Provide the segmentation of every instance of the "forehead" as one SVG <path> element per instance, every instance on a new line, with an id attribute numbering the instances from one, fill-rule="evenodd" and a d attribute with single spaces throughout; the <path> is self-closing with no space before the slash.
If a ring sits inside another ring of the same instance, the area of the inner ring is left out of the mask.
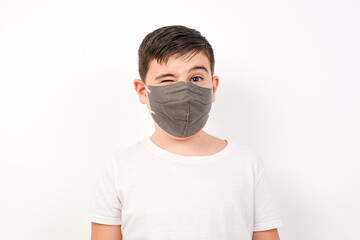
<path id="1" fill-rule="evenodd" d="M 199 65 L 203 65 L 208 71 L 210 74 L 210 63 L 208 58 L 206 54 L 202 51 L 194 55 L 192 53 L 188 53 L 182 56 L 176 55 L 174 55 L 170 56 L 167 62 L 158 63 L 157 59 L 153 59 L 149 64 L 149 68 L 148 73 L 149 78 L 153 78 L 154 76 L 155 75 L 161 73 L 165 71 L 170 72 L 176 74 L 181 74 L 188 71 L 190 69 L 194 66 Z"/>

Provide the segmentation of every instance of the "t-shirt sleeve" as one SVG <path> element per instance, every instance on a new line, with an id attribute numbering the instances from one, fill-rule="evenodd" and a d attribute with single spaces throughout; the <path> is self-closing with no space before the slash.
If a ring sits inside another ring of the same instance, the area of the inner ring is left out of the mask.
<path id="1" fill-rule="evenodd" d="M 93 191 L 92 200 L 90 204 L 89 220 L 92 222 L 109 225 L 121 225 L 122 221 L 122 204 L 117 194 L 117 188 L 116 169 L 114 165 L 114 160 L 112 154 L 103 164 L 102 170 L 98 179 L 97 185 Z"/>
<path id="2" fill-rule="evenodd" d="M 263 231 L 277 228 L 283 226 L 283 223 L 280 217 L 278 209 L 273 197 L 271 190 L 267 173 L 264 164 L 261 159 L 257 156 L 257 163 L 255 169 L 255 174 L 254 197 L 254 220 L 253 231 Z"/>

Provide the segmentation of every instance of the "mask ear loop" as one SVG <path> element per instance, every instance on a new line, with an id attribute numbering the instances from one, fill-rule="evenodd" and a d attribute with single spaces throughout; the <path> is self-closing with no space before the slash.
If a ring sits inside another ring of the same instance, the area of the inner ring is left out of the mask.
<path id="1" fill-rule="evenodd" d="M 155 114 L 155 112 L 150 109 L 148 109 L 150 113 L 151 112 L 153 114 Z M 152 91 L 148 89 L 146 85 L 145 86 L 145 87 L 149 93 Z"/>
<path id="2" fill-rule="evenodd" d="M 150 94 L 151 91 L 146 87 L 148 86 L 144 85 L 146 89 Z"/>

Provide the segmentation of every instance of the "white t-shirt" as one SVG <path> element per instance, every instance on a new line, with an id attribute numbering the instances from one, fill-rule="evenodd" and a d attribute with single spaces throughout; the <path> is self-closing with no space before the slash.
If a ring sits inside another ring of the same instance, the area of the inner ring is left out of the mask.
<path id="1" fill-rule="evenodd" d="M 89 219 L 92 222 L 110 225 L 121 225 L 123 240 L 251 240 L 253 231 L 261 231 L 277 228 L 283 225 L 278 212 L 277 206 L 273 200 L 269 187 L 266 173 L 263 162 L 248 147 L 229 140 L 227 146 L 220 152 L 207 156 L 183 156 L 165 150 L 157 146 L 148 137 L 113 153 L 105 163 L 98 185 L 94 192 Z"/>

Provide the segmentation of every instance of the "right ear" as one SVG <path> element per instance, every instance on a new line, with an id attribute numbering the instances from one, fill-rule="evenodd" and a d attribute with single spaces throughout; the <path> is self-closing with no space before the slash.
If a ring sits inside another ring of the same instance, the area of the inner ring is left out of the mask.
<path id="1" fill-rule="evenodd" d="M 147 90 L 144 83 L 141 79 L 135 79 L 134 82 L 134 88 L 137 93 L 139 96 L 140 101 L 142 104 L 146 104 L 148 103 Z"/>

